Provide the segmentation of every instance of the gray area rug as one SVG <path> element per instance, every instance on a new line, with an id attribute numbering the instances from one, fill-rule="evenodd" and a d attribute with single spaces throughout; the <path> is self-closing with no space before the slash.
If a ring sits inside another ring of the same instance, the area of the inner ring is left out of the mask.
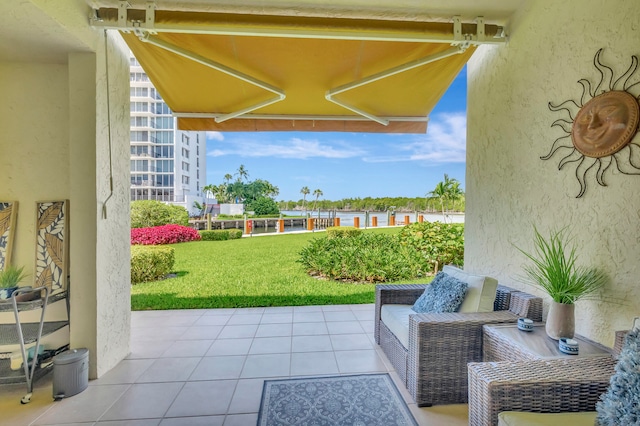
<path id="1" fill-rule="evenodd" d="M 278 380 L 265 380 L 257 426 L 295 425 L 320 426 L 347 425 L 351 426 L 392 425 L 396 426 L 407 425 L 418 426 L 388 373 L 360 375 L 302 378 Z"/>

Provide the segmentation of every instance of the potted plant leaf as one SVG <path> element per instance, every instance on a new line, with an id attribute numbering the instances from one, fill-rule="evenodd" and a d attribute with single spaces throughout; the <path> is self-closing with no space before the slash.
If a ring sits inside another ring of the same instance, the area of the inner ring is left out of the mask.
<path id="1" fill-rule="evenodd" d="M 7 265 L 4 270 L 0 271 L 0 299 L 8 299 L 12 296 L 13 292 L 19 288 L 19 283 L 28 276 L 24 272 L 24 267 L 19 268 L 14 266 Z"/>
<path id="2" fill-rule="evenodd" d="M 575 331 L 575 301 L 591 297 L 603 287 L 607 278 L 605 274 L 595 267 L 576 266 L 577 256 L 575 245 L 571 245 L 571 239 L 565 227 L 558 231 L 551 231 L 547 239 L 534 226 L 534 252 L 530 253 L 515 247 L 529 259 L 530 263 L 524 266 L 525 276 L 529 282 L 545 291 L 552 299 L 546 322 L 546 334 L 553 339 L 557 340 L 563 337 L 572 338 Z"/>

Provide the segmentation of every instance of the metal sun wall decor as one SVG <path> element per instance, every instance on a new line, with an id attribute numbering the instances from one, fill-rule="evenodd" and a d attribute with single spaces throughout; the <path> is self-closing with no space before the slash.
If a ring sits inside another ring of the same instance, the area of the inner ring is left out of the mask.
<path id="1" fill-rule="evenodd" d="M 10 265 L 11 261 L 12 247 L 16 224 L 18 207 L 18 203 L 14 201 L 15 202 L 0 202 L 0 271 L 4 270 L 6 266 Z"/>
<path id="2" fill-rule="evenodd" d="M 36 233 L 36 254 L 35 287 L 46 286 L 53 292 L 66 289 L 68 265 L 68 201 L 56 201 L 52 202 L 37 202 Z"/>
<path id="3" fill-rule="evenodd" d="M 580 190 L 576 198 L 582 197 L 587 189 L 587 173 L 596 167 L 595 172 L 596 183 L 606 187 L 605 174 L 614 163 L 620 173 L 628 175 L 640 175 L 640 161 L 634 162 L 640 149 L 640 145 L 633 140 L 637 136 L 640 117 L 640 95 L 634 95 L 630 89 L 640 85 L 640 81 L 632 82 L 638 68 L 638 56 L 632 56 L 629 68 L 615 82 L 613 69 L 601 63 L 600 58 L 603 48 L 595 53 L 593 63 L 600 76 L 600 80 L 593 89 L 590 81 L 582 79 L 577 82 L 582 86 L 582 94 L 579 100 L 570 99 L 556 105 L 549 102 L 548 106 L 551 111 L 564 113 L 565 118 L 556 119 L 550 127 L 559 127 L 565 133 L 554 141 L 548 154 L 539 158 L 549 161 L 559 150 L 567 154 L 559 161 L 558 170 L 571 163 L 577 163 L 575 174 L 580 186 Z"/>

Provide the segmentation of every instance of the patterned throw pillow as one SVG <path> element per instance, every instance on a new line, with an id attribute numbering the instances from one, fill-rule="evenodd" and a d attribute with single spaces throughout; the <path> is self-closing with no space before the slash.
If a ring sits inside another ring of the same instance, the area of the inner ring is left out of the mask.
<path id="1" fill-rule="evenodd" d="M 467 284 L 443 272 L 439 272 L 431 283 L 420 297 L 415 303 L 412 308 L 416 313 L 429 313 L 456 312 L 462 303 L 464 299 L 467 289 Z"/>
<path id="2" fill-rule="evenodd" d="M 638 425 L 640 420 L 640 330 L 634 329 L 627 335 L 615 368 L 615 372 L 610 381 L 610 385 L 606 393 L 600 396 L 600 401 L 596 404 L 597 418 L 596 424 L 601 426 Z"/>

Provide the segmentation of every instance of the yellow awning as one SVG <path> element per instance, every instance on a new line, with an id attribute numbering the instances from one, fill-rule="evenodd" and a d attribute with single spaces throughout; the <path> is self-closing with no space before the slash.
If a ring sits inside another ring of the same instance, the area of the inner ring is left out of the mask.
<path id="1" fill-rule="evenodd" d="M 128 27 L 122 35 L 154 85 L 179 120 L 179 128 L 187 130 L 253 131 L 331 131 L 406 133 L 426 133 L 428 115 L 475 50 L 475 46 L 460 34 L 454 34 L 454 24 L 354 20 L 344 19 L 275 17 L 223 14 L 156 11 L 151 24 Z M 126 22 L 145 21 L 141 11 L 130 11 Z M 114 10 L 100 9 L 101 23 L 113 18 Z M 491 37 L 500 30 L 494 26 L 483 27 L 482 37 Z M 458 31 L 469 26 L 458 24 Z"/>

